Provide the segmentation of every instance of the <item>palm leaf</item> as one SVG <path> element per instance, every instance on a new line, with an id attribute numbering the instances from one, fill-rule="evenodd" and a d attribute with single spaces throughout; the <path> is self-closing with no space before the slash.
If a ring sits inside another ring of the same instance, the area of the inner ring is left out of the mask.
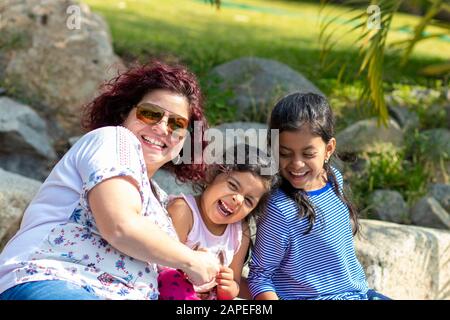
<path id="1" fill-rule="evenodd" d="M 362 92 L 360 98 L 360 105 L 369 107 L 378 117 L 379 123 L 387 124 L 388 114 L 386 103 L 384 98 L 383 77 L 383 71 L 384 55 L 387 37 L 394 14 L 398 9 L 402 1 L 387 0 L 371 1 L 372 4 L 376 4 L 380 7 L 383 14 L 380 23 L 382 28 L 378 30 L 365 30 L 367 13 L 366 14 L 367 1 L 352 0 L 354 1 L 344 1 L 345 4 L 355 5 L 347 11 L 353 15 L 348 22 L 350 23 L 359 22 L 349 32 L 363 31 L 357 38 L 356 43 L 359 48 L 359 53 L 361 61 L 357 76 L 365 78 Z M 342 75 L 342 67 L 337 78 L 341 79 Z M 332 24 L 327 24 L 325 27 L 330 28 Z M 329 1 L 321 1 L 325 3 L 329 3 Z M 327 30 L 321 30 L 324 34 Z M 322 40 L 329 40 L 323 37 Z M 363 9 L 363 12 L 357 11 Z"/>
<path id="2" fill-rule="evenodd" d="M 413 36 L 407 44 L 401 61 L 401 65 L 404 66 L 408 60 L 415 46 L 419 41 L 424 39 L 424 33 L 425 29 L 429 24 L 433 18 L 441 9 L 443 4 L 443 0 L 434 0 L 431 6 L 426 13 L 422 18 L 417 26 L 415 27 Z"/>
<path id="3" fill-rule="evenodd" d="M 436 64 L 430 65 L 419 70 L 419 74 L 420 73 L 427 76 L 441 76 L 445 75 L 450 74 L 450 62 L 445 62 L 447 63 Z"/>

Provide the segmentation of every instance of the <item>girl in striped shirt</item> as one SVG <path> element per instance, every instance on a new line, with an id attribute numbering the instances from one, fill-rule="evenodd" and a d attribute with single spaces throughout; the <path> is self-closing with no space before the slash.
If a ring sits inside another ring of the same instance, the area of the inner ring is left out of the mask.
<path id="1" fill-rule="evenodd" d="M 306 94 L 295 93 L 285 97 L 278 102 L 272 112 L 269 127 L 279 130 L 279 170 L 282 178 L 280 186 L 272 194 L 265 213 L 258 223 L 255 246 L 253 250 L 248 281 L 251 294 L 256 299 L 388 299 L 384 296 L 369 289 L 363 269 L 356 257 L 353 238 L 358 231 L 357 212 L 344 194 L 342 175 L 328 163 L 336 148 L 336 141 L 334 137 L 334 120 L 330 106 L 324 97 L 311 93 Z"/>

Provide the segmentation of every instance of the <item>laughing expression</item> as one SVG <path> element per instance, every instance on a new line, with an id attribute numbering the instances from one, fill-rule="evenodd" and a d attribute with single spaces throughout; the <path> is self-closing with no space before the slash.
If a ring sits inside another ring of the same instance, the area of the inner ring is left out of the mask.
<path id="1" fill-rule="evenodd" d="M 279 135 L 280 169 L 281 175 L 295 188 L 307 191 L 311 191 L 319 189 L 325 185 L 327 178 L 323 167 L 325 159 L 329 159 L 335 149 L 336 140 L 333 138 L 326 144 L 320 136 L 312 134 L 307 126 L 295 131 L 284 131 Z"/>
<path id="2" fill-rule="evenodd" d="M 226 230 L 226 225 L 243 220 L 257 205 L 262 196 L 266 193 L 267 189 L 262 179 L 249 172 L 240 172 L 235 171 L 228 173 L 223 173 L 219 174 L 198 199 L 203 219 L 210 232 L 217 235 L 221 235 Z"/>
<path id="3" fill-rule="evenodd" d="M 156 170 L 166 163 L 170 161 L 177 156 L 183 146 L 184 140 L 174 139 L 167 129 L 167 114 L 159 123 L 152 125 L 146 124 L 136 117 L 136 108 L 133 108 L 124 122 L 123 126 L 129 129 L 138 139 L 142 145 L 143 153 L 150 178 Z M 175 113 L 189 120 L 189 114 L 190 108 L 186 97 L 180 95 L 167 90 L 159 89 L 150 92 L 144 96 L 138 104 L 145 102 L 157 105 L 170 112 Z"/>

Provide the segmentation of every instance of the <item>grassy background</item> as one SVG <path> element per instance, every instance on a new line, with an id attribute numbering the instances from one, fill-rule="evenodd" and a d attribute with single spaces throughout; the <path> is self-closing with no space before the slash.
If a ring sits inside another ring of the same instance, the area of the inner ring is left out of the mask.
<path id="1" fill-rule="evenodd" d="M 341 62 L 329 68 L 321 68 L 319 60 L 320 46 L 318 40 L 320 29 L 318 4 L 284 1 L 250 0 L 224 1 L 220 10 L 201 0 L 167 0 L 161 1 L 139 0 L 81 0 L 90 5 L 92 9 L 105 17 L 110 27 L 116 52 L 127 61 L 147 61 L 149 57 L 158 57 L 170 61 L 178 61 L 188 65 L 199 77 L 202 84 L 206 84 L 207 73 L 215 66 L 233 59 L 245 56 L 256 56 L 280 61 L 301 72 L 332 98 L 338 98 L 335 108 L 338 115 L 348 113 L 340 107 L 353 109 L 356 102 L 351 99 L 356 95 L 351 86 L 359 86 L 356 82 L 350 83 L 350 89 L 346 86 L 338 86 L 334 80 L 339 71 L 340 65 L 346 61 L 355 69 L 355 47 L 353 43 L 356 34 L 346 34 L 344 22 L 346 9 L 341 7 L 329 7 L 323 14 L 344 14 L 334 25 L 344 29 L 338 33 L 339 41 L 330 56 Z M 442 39 L 429 39 L 418 45 L 408 66 L 402 70 L 397 68 L 399 58 L 394 54 L 387 54 L 385 80 L 388 87 L 393 83 L 417 83 L 427 86 L 435 86 L 434 80 L 417 76 L 417 70 L 429 64 L 450 59 L 450 37 Z M 204 86 L 208 102 L 207 115 L 212 124 L 233 120 L 234 114 L 232 108 L 225 105 L 226 95 Z M 389 41 L 404 39 L 409 35 L 407 31 L 418 21 L 417 17 L 404 14 L 399 14 L 393 23 L 393 31 Z M 354 120 L 355 113 L 350 111 L 351 116 L 348 121 L 340 122 L 342 127 Z"/>
<path id="2" fill-rule="evenodd" d="M 215 66 L 243 56 L 253 56 L 277 60 L 302 73 L 320 88 L 329 98 L 337 119 L 336 132 L 369 115 L 357 99 L 361 83 L 354 79 L 343 83 L 335 81 L 343 63 L 349 63 L 348 75 L 356 72 L 357 47 L 354 42 L 358 34 L 345 32 L 353 26 L 345 25 L 348 9 L 343 7 L 327 7 L 321 16 L 342 14 L 331 27 L 339 30 L 336 34 L 338 42 L 330 53 L 330 59 L 339 62 L 333 65 L 321 66 L 319 36 L 320 32 L 319 5 L 311 1 L 303 2 L 283 0 L 223 0 L 220 11 L 203 0 L 80 0 L 91 6 L 92 10 L 104 16 L 110 26 L 115 51 L 127 62 L 139 61 L 144 62 L 153 57 L 186 64 L 199 77 L 206 99 L 206 114 L 211 125 L 236 120 L 235 108 L 226 102 L 230 94 L 208 85 L 208 72 Z M 392 49 L 386 52 L 384 71 L 384 85 L 387 92 L 394 93 L 419 114 L 422 129 L 441 126 L 438 118 L 427 110 L 437 100 L 429 95 L 424 99 L 420 99 L 412 92 L 417 89 L 424 90 L 430 88 L 439 94 L 448 83 L 448 79 L 427 78 L 419 75 L 417 71 L 429 64 L 450 61 L 450 34 L 445 37 L 434 38 L 420 42 L 416 47 L 407 66 L 401 70 L 398 66 L 401 57 Z M 392 188 L 400 192 L 409 203 L 425 192 L 426 184 L 433 180 L 433 173 L 417 154 L 410 152 L 416 149 L 417 143 L 409 144 L 405 141 L 405 146 L 400 152 L 384 155 L 371 155 L 368 171 L 363 171 L 363 176 L 350 179 L 358 205 L 365 208 L 369 189 Z M 388 43 L 409 37 L 420 18 L 411 15 L 397 14 L 393 22 Z M 428 28 L 427 32 L 443 31 L 435 28 Z"/>

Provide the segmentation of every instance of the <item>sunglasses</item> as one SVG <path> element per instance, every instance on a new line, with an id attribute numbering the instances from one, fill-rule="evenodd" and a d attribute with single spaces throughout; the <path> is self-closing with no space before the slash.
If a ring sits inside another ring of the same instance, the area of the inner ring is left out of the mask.
<path id="1" fill-rule="evenodd" d="M 149 103 L 143 103 L 136 106 L 136 117 L 143 122 L 149 125 L 155 125 L 160 123 L 166 113 L 169 113 L 167 124 L 168 130 L 170 134 L 178 134 L 178 137 L 182 138 L 189 125 L 189 120 L 181 116 L 164 109 L 157 105 Z"/>

